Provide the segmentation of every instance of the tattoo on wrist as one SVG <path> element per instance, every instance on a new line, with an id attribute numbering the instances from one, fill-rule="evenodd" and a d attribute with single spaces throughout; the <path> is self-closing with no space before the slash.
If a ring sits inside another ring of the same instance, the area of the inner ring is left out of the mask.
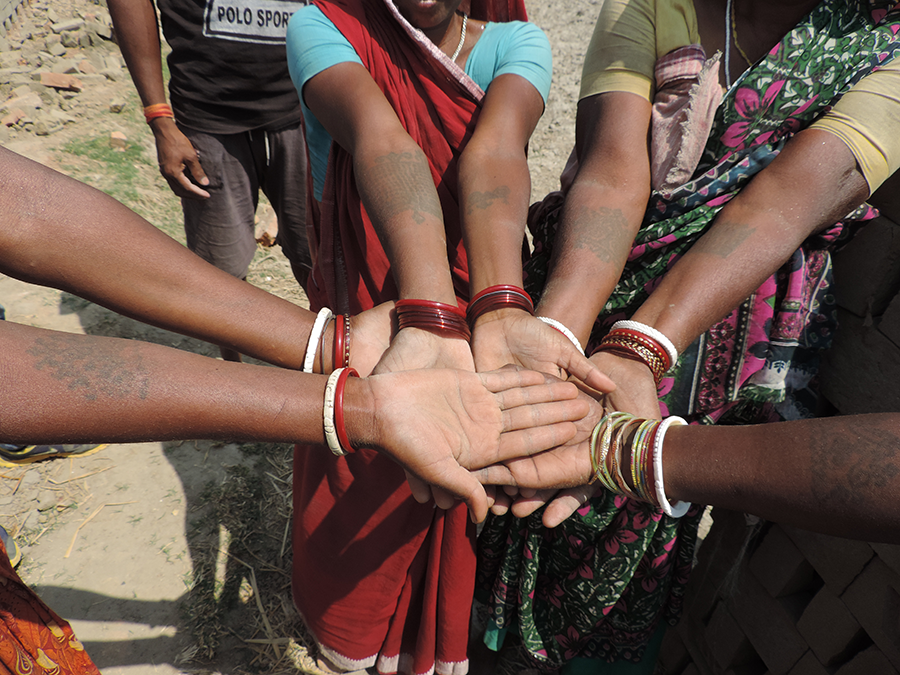
<path id="1" fill-rule="evenodd" d="M 35 358 L 34 370 L 48 371 L 52 377 L 66 385 L 69 390 L 81 392 L 86 400 L 94 401 L 101 396 L 114 399 L 127 399 L 137 397 L 145 400 L 149 393 L 150 379 L 142 364 L 142 359 L 133 346 L 126 343 L 113 350 L 107 348 L 102 355 L 96 354 L 96 346 L 63 335 L 38 337 L 26 352 Z"/>
<path id="2" fill-rule="evenodd" d="M 376 159 L 374 165 L 368 168 L 368 180 L 373 209 L 388 220 L 402 213 L 411 211 L 413 220 L 418 224 L 424 223 L 429 216 L 434 219 L 443 220 L 443 213 L 432 179 L 430 168 L 423 155 L 412 153 L 390 153 Z"/>
<path id="3" fill-rule="evenodd" d="M 588 250 L 599 260 L 605 263 L 610 263 L 618 260 L 626 246 L 630 244 L 630 238 L 628 234 L 628 221 L 620 209 L 611 209 L 604 207 L 597 209 L 585 207 L 579 207 L 576 212 L 567 214 L 572 223 L 577 234 L 574 242 L 574 248 Z"/>
<path id="4" fill-rule="evenodd" d="M 489 192 L 475 192 L 469 195 L 467 202 L 467 215 L 473 214 L 475 210 L 484 210 L 489 208 L 499 201 L 504 204 L 508 204 L 508 198 L 511 192 L 508 186 L 502 185 Z"/>

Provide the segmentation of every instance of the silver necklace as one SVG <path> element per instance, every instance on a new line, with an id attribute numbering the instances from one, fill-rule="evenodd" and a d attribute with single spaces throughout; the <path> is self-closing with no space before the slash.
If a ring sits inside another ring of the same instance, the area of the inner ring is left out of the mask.
<path id="1" fill-rule="evenodd" d="M 466 36 L 467 26 L 467 14 L 464 12 L 462 12 L 462 25 L 459 43 L 451 57 L 450 56 L 451 61 L 455 61 L 459 55 L 464 45 Z"/>
<path id="2" fill-rule="evenodd" d="M 727 0 L 725 16 L 725 42 L 726 40 L 724 59 L 726 85 L 726 89 L 730 89 L 731 85 L 730 67 L 731 47 L 732 36 L 731 33 L 731 22 L 730 18 L 733 11 L 732 0 Z"/>

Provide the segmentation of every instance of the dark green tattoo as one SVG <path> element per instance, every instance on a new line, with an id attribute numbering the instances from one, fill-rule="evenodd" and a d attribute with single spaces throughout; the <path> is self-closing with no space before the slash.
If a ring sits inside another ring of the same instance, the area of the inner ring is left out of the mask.
<path id="1" fill-rule="evenodd" d="M 39 337 L 26 352 L 35 358 L 35 370 L 48 370 L 53 378 L 65 383 L 70 390 L 81 390 L 87 400 L 95 400 L 101 396 L 115 399 L 146 398 L 149 391 L 149 377 L 142 365 L 142 359 L 133 346 L 124 342 L 117 352 L 106 352 L 101 356 L 96 355 L 92 346 L 77 337 L 63 334 Z"/>
<path id="2" fill-rule="evenodd" d="M 754 234 L 756 229 L 744 223 L 738 223 L 730 221 L 722 221 L 706 236 L 700 239 L 693 248 L 695 251 L 725 259 L 735 251 L 749 238 Z"/>
<path id="3" fill-rule="evenodd" d="M 623 249 L 632 242 L 622 235 L 628 231 L 628 224 L 627 220 L 620 210 L 603 207 L 599 209 L 593 209 L 586 207 L 580 207 L 576 213 L 568 212 L 567 215 L 574 225 L 574 231 L 578 233 L 574 242 L 574 248 L 588 250 L 600 260 L 605 263 L 611 263 L 619 260 Z"/>
<path id="4" fill-rule="evenodd" d="M 376 159 L 374 166 L 369 168 L 367 177 L 373 214 L 377 213 L 387 221 L 402 213 L 411 211 L 414 222 L 420 224 L 426 222 L 426 215 L 442 221 L 443 215 L 441 205 L 437 197 L 428 163 L 422 155 L 410 153 L 391 153 Z"/>
<path id="5" fill-rule="evenodd" d="M 468 199 L 467 214 L 470 215 L 477 209 L 482 210 L 490 208 L 496 202 L 501 202 L 508 205 L 508 198 L 511 192 L 508 186 L 498 186 L 495 190 L 488 192 L 476 192 L 471 194 Z"/>
<path id="6" fill-rule="evenodd" d="M 896 433 L 873 425 L 842 433 L 829 429 L 811 434 L 810 441 L 814 483 L 813 487 L 822 499 L 845 505 L 864 503 L 864 495 L 883 490 L 894 480 L 900 471 L 897 458 L 900 441 Z M 827 482 L 837 483 L 832 489 L 824 494 L 819 487 Z"/>

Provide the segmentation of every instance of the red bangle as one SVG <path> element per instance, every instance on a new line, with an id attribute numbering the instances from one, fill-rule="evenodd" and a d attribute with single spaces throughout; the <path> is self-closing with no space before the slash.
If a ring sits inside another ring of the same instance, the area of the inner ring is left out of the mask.
<path id="1" fill-rule="evenodd" d="M 344 343 L 343 358 L 342 362 L 344 367 L 350 367 L 350 344 L 351 322 L 351 318 L 349 314 L 344 314 Z"/>
<path id="2" fill-rule="evenodd" d="M 670 356 L 666 350 L 657 340 L 645 334 L 631 329 L 622 328 L 612 330 L 607 334 L 606 338 L 623 338 L 629 341 L 643 345 L 655 353 L 662 362 L 664 372 L 668 371 L 671 366 Z"/>
<path id="3" fill-rule="evenodd" d="M 417 299 L 405 299 L 396 302 L 395 309 L 400 330 L 409 327 L 423 329 L 445 337 L 469 340 L 471 335 L 463 310 L 456 306 L 434 301 Z"/>
<path id="4" fill-rule="evenodd" d="M 466 313 L 468 323 L 471 328 L 478 318 L 484 314 L 499 309 L 509 307 L 519 308 L 533 315 L 534 311 L 533 301 L 523 289 L 512 285 L 497 285 L 488 287 L 476 294 L 469 304 Z"/>
<path id="5" fill-rule="evenodd" d="M 335 317 L 335 324 L 333 344 L 332 363 L 333 370 L 342 367 L 343 363 L 344 343 L 344 326 L 345 316 L 338 313 Z"/>
<path id="6" fill-rule="evenodd" d="M 347 379 L 350 376 L 358 377 L 358 372 L 351 368 L 347 368 L 340 374 L 336 384 L 335 395 L 335 406 L 334 411 L 335 431 L 342 449 L 348 454 L 354 452 L 354 448 L 351 445 L 346 430 L 345 425 L 343 405 L 343 399 L 344 391 Z"/>
<path id="7" fill-rule="evenodd" d="M 144 107 L 143 111 L 144 113 L 145 119 L 148 124 L 154 119 L 162 117 L 165 117 L 174 119 L 174 114 L 171 108 L 168 104 L 163 103 L 161 104 L 155 104 Z"/>

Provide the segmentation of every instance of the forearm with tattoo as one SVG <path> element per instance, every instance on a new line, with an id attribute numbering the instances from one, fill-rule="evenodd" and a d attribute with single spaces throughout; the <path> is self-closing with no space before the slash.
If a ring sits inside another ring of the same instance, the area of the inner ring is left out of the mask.
<path id="1" fill-rule="evenodd" d="M 428 216 L 441 222 L 443 217 L 441 205 L 434 187 L 428 163 L 423 154 L 406 152 L 397 154 L 393 152 L 376 158 L 365 172 L 365 180 L 361 190 L 367 198 L 367 207 L 372 217 L 383 222 L 387 222 L 409 211 L 414 222 L 420 224 L 425 223 Z"/>

